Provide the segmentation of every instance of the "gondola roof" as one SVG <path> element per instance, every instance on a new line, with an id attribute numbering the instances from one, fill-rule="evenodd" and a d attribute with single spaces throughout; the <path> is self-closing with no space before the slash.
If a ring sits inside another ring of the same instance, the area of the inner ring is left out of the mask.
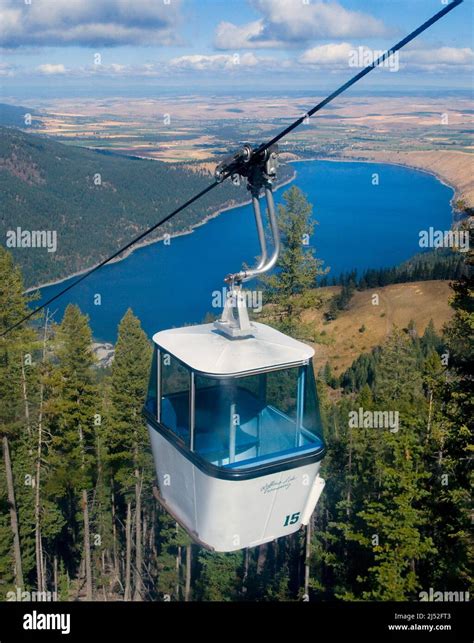
<path id="1" fill-rule="evenodd" d="M 310 346 L 292 338 L 264 324 L 253 322 L 251 327 L 255 335 L 241 339 L 231 339 L 218 331 L 212 323 L 166 330 L 156 333 L 152 339 L 163 351 L 168 352 L 195 371 L 216 376 L 233 376 L 282 367 L 288 367 L 306 363 L 314 354 L 314 349 Z"/>

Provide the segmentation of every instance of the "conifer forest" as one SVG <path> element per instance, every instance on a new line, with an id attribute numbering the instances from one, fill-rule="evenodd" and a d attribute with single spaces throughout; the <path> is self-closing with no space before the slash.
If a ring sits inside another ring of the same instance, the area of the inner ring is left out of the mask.
<path id="1" fill-rule="evenodd" d="M 295 534 L 257 547 L 227 554 L 210 552 L 193 543 L 183 529 L 157 504 L 155 474 L 147 431 L 142 415 L 151 360 L 151 344 L 130 308 L 120 322 L 112 366 L 97 368 L 88 319 L 75 304 L 68 306 L 62 319 L 55 319 L 50 310 L 2 337 L 0 366 L 2 459 L 0 467 L 0 595 L 4 601 L 20 590 L 54 593 L 58 600 L 189 601 L 393 601 L 418 600 L 420 592 L 437 587 L 466 593 L 472 586 L 472 543 L 470 539 L 470 466 L 473 408 L 472 385 L 473 337 L 472 252 L 464 255 L 461 273 L 451 284 L 452 319 L 439 334 L 431 322 L 420 335 L 414 327 L 393 329 L 384 343 L 359 357 L 345 373 L 336 377 L 328 364 L 317 364 L 317 382 L 327 453 L 322 466 L 327 485 L 309 525 Z M 312 223 L 311 207 L 296 187 L 287 190 L 279 215 L 284 244 L 279 278 L 269 277 L 265 284 L 265 321 L 305 339 L 307 328 L 301 321 L 302 310 L 320 305 L 316 280 L 323 271 L 319 260 L 295 241 Z M 6 250 L 0 250 L 1 331 L 25 316 L 30 299 L 24 293 L 22 273 Z M 397 423 L 390 431 L 356 420 L 362 411 L 397 412 Z"/>

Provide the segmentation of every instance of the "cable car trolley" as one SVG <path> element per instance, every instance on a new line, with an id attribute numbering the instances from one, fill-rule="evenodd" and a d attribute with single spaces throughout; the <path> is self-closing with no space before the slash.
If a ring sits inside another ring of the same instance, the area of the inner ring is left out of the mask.
<path id="1" fill-rule="evenodd" d="M 159 487 L 158 499 L 165 508 L 186 530 L 195 541 L 211 550 L 226 552 L 259 545 L 296 531 L 309 522 L 324 485 L 318 471 L 325 452 L 312 361 L 314 349 L 264 324 L 249 321 L 242 284 L 272 268 L 277 262 L 280 244 L 272 192 L 278 161 L 277 147 L 273 146 L 260 154 L 247 144 L 239 153 L 216 168 L 216 179 L 221 180 L 231 174 L 245 177 L 251 194 L 261 251 L 256 267 L 227 276 L 228 294 L 220 320 L 212 323 L 160 331 L 153 336 L 154 352 L 147 399 L 144 412 L 149 431 Z M 259 198 L 262 189 L 266 195 L 267 215 L 273 249 L 269 257 Z"/>

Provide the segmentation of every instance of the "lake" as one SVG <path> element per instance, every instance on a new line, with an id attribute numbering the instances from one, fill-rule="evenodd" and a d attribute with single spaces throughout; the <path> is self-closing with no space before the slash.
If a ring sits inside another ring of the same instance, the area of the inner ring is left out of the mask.
<path id="1" fill-rule="evenodd" d="M 212 306 L 213 292 L 222 288 L 225 275 L 240 269 L 243 261 L 252 264 L 258 251 L 258 243 L 251 204 L 224 212 L 190 234 L 174 238 L 168 246 L 160 242 L 138 249 L 122 261 L 104 267 L 52 305 L 56 320 L 60 320 L 67 303 L 75 303 L 88 314 L 95 339 L 115 342 L 118 322 L 130 306 L 140 319 L 148 335 L 164 328 L 202 321 L 207 312 L 218 313 Z M 395 265 L 419 252 L 419 231 L 430 228 L 445 230 L 450 228 L 452 190 L 430 174 L 395 165 L 353 162 L 303 161 L 294 164 L 297 174 L 294 182 L 307 196 L 313 207 L 314 217 L 318 222 L 311 240 L 317 255 L 331 268 L 329 277 L 357 268 L 359 274 L 368 268 L 379 268 Z M 71 282 L 67 281 L 42 289 L 40 302 L 50 298 Z M 276 192 L 275 199 L 279 204 L 288 185 Z"/>

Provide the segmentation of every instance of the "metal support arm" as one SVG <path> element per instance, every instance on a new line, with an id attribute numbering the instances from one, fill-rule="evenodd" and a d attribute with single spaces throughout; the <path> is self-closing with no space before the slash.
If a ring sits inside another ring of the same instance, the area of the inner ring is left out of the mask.
<path id="1" fill-rule="evenodd" d="M 228 275 L 225 280 L 229 287 L 229 291 L 224 307 L 221 319 L 214 323 L 218 329 L 231 337 L 245 337 L 252 334 L 252 330 L 248 315 L 242 284 L 271 270 L 277 263 L 280 250 L 280 238 L 274 203 L 272 188 L 278 165 L 278 149 L 276 145 L 266 150 L 264 154 L 256 154 L 247 143 L 240 152 L 217 166 L 216 171 L 216 180 L 222 180 L 230 175 L 247 178 L 247 188 L 251 193 L 256 225 L 260 247 L 260 256 L 256 265 L 252 268 Z M 259 199 L 262 188 L 265 195 L 267 215 L 273 249 L 272 253 L 268 257 L 267 241 L 263 222 Z M 237 318 L 234 314 L 234 307 L 237 311 Z"/>

